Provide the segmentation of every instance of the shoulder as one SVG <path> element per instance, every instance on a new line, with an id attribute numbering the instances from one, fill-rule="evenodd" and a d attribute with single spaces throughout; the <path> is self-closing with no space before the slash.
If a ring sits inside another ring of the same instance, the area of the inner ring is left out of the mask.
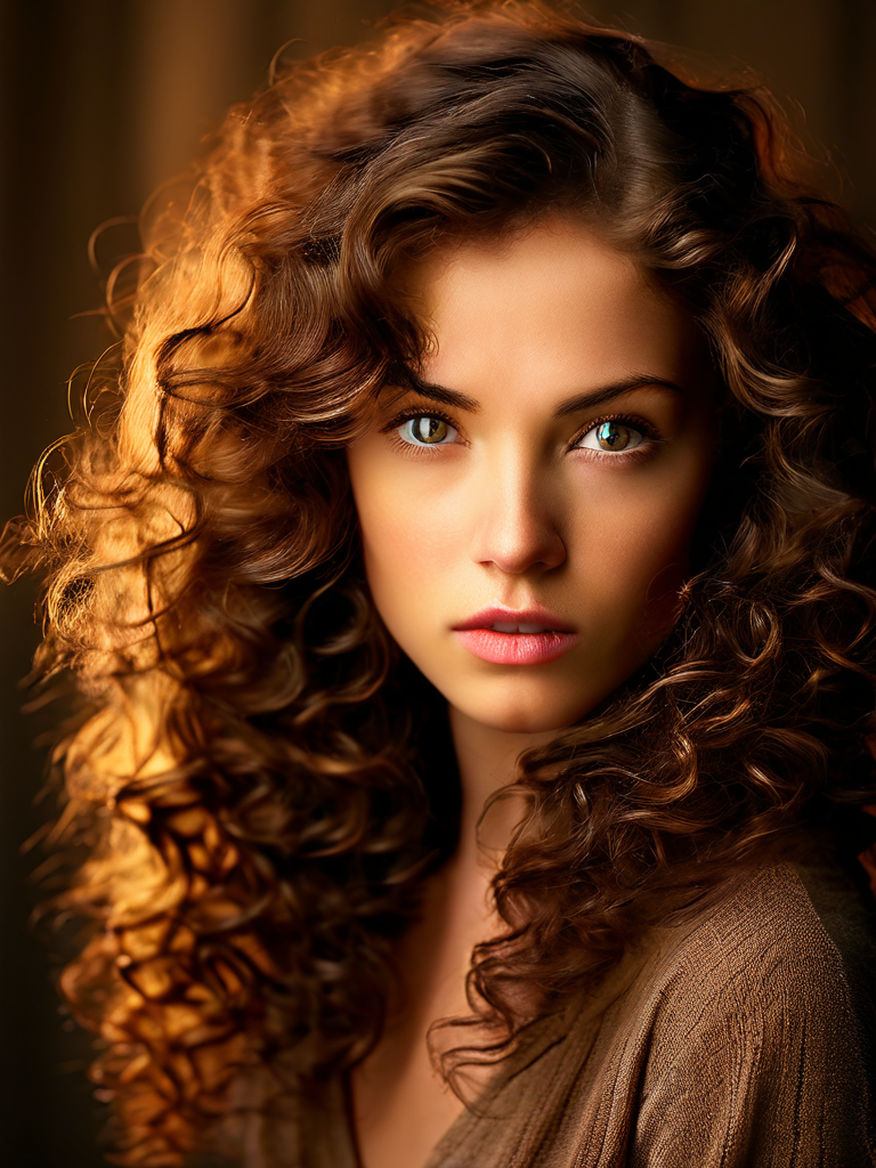
<path id="1" fill-rule="evenodd" d="M 848 882 L 832 867 L 782 863 L 761 866 L 738 878 L 680 925 L 663 931 L 655 957 L 649 962 L 650 1052 L 643 1080 L 638 1128 L 639 1148 L 686 1155 L 692 1140 L 702 1164 L 850 1165 L 873 1164 L 872 1100 L 876 1097 L 874 1071 L 876 934 L 869 911 Z"/>
<path id="2" fill-rule="evenodd" d="M 787 862 L 760 866 L 734 880 L 718 897 L 705 902 L 684 924 L 664 931 L 655 970 L 660 999 L 655 1022 L 663 1028 L 691 1033 L 698 1027 L 714 1032 L 724 1027 L 727 1040 L 746 1048 L 774 1046 L 788 1058 L 796 1041 L 805 1042 L 805 1058 L 849 1057 L 853 1051 L 873 1076 L 876 1056 L 876 912 L 839 868 L 823 863 L 809 865 Z"/>
<path id="3" fill-rule="evenodd" d="M 860 975 L 863 967 L 872 972 L 876 954 L 876 915 L 841 871 L 828 865 L 803 866 L 787 862 L 760 866 L 734 880 L 719 896 L 708 901 L 682 924 L 663 933 L 661 951 L 666 995 L 688 991 L 694 979 L 701 998 L 720 998 L 757 1013 L 774 1013 L 787 1007 L 798 1017 L 805 1006 L 833 1013 L 845 1003 L 851 1008 L 861 1004 L 861 992 L 869 989 Z"/>

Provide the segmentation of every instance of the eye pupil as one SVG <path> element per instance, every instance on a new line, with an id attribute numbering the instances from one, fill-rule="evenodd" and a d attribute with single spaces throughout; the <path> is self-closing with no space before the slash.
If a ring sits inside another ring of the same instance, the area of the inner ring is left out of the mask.
<path id="1" fill-rule="evenodd" d="M 437 443 L 447 436 L 447 425 L 442 419 L 428 416 L 422 416 L 412 420 L 413 432 L 416 439 L 426 443 Z"/>
<path id="2" fill-rule="evenodd" d="M 614 450 L 625 445 L 629 440 L 629 428 L 618 423 L 609 421 L 600 424 L 597 428 L 596 434 L 597 440 L 602 448 Z"/>

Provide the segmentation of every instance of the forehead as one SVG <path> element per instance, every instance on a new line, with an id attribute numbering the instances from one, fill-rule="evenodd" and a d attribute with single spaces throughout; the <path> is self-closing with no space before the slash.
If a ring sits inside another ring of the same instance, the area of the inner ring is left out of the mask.
<path id="1" fill-rule="evenodd" d="M 543 391 L 561 391 L 645 371 L 672 378 L 704 360 L 704 347 L 689 315 L 678 302 L 656 286 L 636 259 L 604 242 L 591 226 L 573 218 L 557 217 L 501 237 L 477 238 L 446 244 L 405 270 L 402 284 L 407 301 L 431 337 L 432 344 L 423 358 L 423 370 L 430 378 L 462 390 L 507 389 L 518 383 Z"/>

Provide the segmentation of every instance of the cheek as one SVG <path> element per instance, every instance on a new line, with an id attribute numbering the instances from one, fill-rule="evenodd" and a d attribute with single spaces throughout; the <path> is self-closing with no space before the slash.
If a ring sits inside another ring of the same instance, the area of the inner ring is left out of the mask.
<path id="1" fill-rule="evenodd" d="M 362 543 L 366 573 L 375 604 L 391 630 L 400 613 L 415 606 L 418 596 L 449 558 L 452 533 L 439 505 L 433 499 L 427 506 L 420 492 L 405 488 L 395 468 L 386 467 L 380 455 L 354 448 L 347 456 Z"/>
<path id="2" fill-rule="evenodd" d="M 696 464 L 686 469 L 688 473 L 669 476 L 662 483 L 657 475 L 647 490 L 637 489 L 611 506 L 588 508 L 586 540 L 591 549 L 592 579 L 604 597 L 606 612 L 614 612 L 618 621 L 665 627 L 675 613 L 679 590 L 689 572 L 690 545 L 708 479 L 708 466 Z"/>
<path id="3" fill-rule="evenodd" d="M 433 563 L 442 546 L 439 520 L 433 509 L 421 506 L 415 497 L 394 484 L 383 491 L 381 484 L 372 482 L 367 490 L 356 495 L 357 510 L 366 563 L 374 573 L 415 574 L 419 571 L 425 571 L 428 563 Z"/>

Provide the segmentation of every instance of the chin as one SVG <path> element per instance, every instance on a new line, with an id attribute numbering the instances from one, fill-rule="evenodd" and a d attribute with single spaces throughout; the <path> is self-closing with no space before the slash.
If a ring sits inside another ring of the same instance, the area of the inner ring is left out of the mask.
<path id="1" fill-rule="evenodd" d="M 475 703 L 453 703 L 462 714 L 472 721 L 502 733 L 529 735 L 559 733 L 587 715 L 589 708 L 564 711 L 554 702 L 540 703 L 536 702 L 520 703 L 505 702 L 489 706 Z"/>

